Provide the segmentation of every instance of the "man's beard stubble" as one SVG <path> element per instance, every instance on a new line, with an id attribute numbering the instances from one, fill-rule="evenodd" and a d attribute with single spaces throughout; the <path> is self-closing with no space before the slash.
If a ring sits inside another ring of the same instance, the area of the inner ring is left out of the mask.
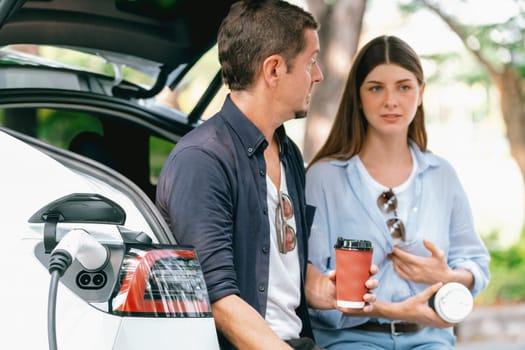
<path id="1" fill-rule="evenodd" d="M 307 111 L 305 110 L 301 111 L 299 111 L 295 112 L 295 119 L 302 119 L 307 117 Z"/>

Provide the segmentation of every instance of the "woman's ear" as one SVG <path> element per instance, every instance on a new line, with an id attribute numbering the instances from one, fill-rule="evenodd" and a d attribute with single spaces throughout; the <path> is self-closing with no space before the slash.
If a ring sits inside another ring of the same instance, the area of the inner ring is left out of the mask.
<path id="1" fill-rule="evenodd" d="M 423 96 L 426 85 L 424 81 L 420 86 L 420 89 L 418 99 L 418 106 L 421 106 L 423 100 Z"/>

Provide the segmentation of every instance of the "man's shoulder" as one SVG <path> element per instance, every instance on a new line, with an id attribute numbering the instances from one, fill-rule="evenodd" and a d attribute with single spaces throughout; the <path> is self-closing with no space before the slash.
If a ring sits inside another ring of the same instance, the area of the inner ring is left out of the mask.
<path id="1" fill-rule="evenodd" d="M 208 150 L 212 152 L 217 150 L 224 146 L 225 141 L 230 133 L 221 118 L 217 116 L 214 116 L 201 124 L 181 138 L 174 149 L 175 152 L 187 149 L 195 149 Z"/>

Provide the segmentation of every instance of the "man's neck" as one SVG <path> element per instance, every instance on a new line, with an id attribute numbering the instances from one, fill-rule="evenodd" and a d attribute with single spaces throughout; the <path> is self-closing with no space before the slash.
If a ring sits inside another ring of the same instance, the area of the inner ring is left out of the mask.
<path id="1" fill-rule="evenodd" d="M 279 144 L 276 137 L 273 137 L 267 148 L 265 149 L 264 154 L 266 165 L 266 173 L 279 191 L 281 182 L 281 171 L 279 155 Z"/>
<path id="2" fill-rule="evenodd" d="M 239 109 L 262 133 L 269 144 L 271 144 L 276 130 L 282 123 L 277 121 L 274 110 L 272 108 L 272 103 L 266 99 L 264 95 L 259 94 L 257 95 L 250 91 L 237 91 L 229 93 L 232 101 Z"/>

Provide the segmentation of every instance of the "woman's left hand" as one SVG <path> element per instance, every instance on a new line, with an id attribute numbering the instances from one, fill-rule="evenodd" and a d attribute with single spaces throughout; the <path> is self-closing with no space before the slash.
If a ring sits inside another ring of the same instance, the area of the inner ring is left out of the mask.
<path id="1" fill-rule="evenodd" d="M 389 255 L 393 263 L 394 269 L 402 278 L 416 283 L 433 284 L 437 282 L 443 282 L 449 280 L 449 276 L 452 271 L 447 264 L 443 251 L 431 242 L 427 240 L 423 240 L 423 244 L 431 254 L 429 257 L 425 257 L 414 255 L 404 251 L 398 247 L 394 247 L 393 251 Z"/>

